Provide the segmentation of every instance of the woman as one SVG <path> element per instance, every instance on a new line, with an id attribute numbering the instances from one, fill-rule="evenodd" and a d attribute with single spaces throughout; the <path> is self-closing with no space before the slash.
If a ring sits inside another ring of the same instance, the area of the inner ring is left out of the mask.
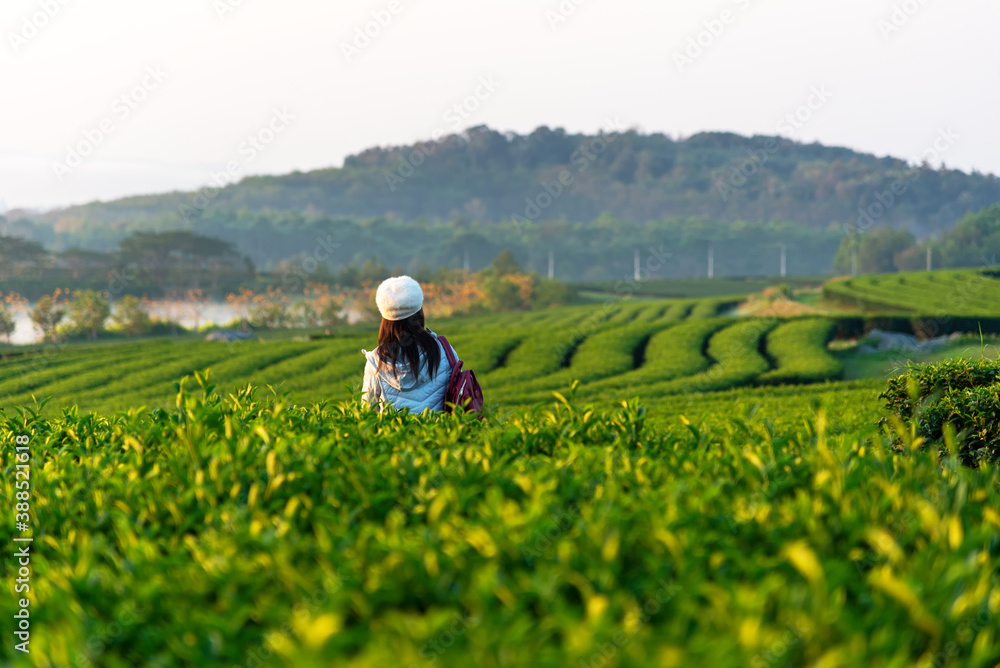
<path id="1" fill-rule="evenodd" d="M 378 405 L 380 410 L 388 404 L 399 410 L 406 408 L 412 413 L 421 413 L 425 409 L 444 411 L 445 394 L 451 378 L 451 370 L 442 344 L 435 333 L 426 328 L 422 307 L 423 295 L 420 285 L 408 276 L 387 279 L 381 283 L 376 294 L 376 303 L 382 316 L 377 349 L 373 351 L 362 350 L 367 360 L 363 384 L 363 399 L 371 406 Z"/>

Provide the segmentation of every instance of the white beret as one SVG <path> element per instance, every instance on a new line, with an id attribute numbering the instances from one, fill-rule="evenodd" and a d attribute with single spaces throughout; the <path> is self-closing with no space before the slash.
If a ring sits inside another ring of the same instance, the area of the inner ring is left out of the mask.
<path id="1" fill-rule="evenodd" d="M 408 276 L 401 276 L 387 279 L 379 285 L 376 295 L 376 303 L 383 318 L 392 321 L 402 320 L 414 315 L 422 308 L 423 300 L 423 292 L 418 282 Z"/>

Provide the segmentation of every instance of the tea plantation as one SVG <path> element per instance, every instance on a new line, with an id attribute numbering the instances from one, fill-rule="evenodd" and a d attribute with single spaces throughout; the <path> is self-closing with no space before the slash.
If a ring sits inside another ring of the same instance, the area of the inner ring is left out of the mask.
<path id="1" fill-rule="evenodd" d="M 948 270 L 943 271 L 860 276 L 849 280 L 828 282 L 822 289 L 826 297 L 867 310 L 904 312 L 922 315 L 979 316 L 997 319 L 1000 302 L 1000 279 L 994 270 Z"/>
<path id="2" fill-rule="evenodd" d="M 815 319 L 778 325 L 776 320 L 738 320 L 717 315 L 732 299 L 627 302 L 431 322 L 430 326 L 448 337 L 468 367 L 475 370 L 491 400 L 504 406 L 527 405 L 550 399 L 553 391 L 564 390 L 575 380 L 581 381 L 580 396 L 605 399 L 652 397 L 775 382 L 814 382 L 839 378 L 841 369 L 824 347 L 833 332 L 830 320 Z M 142 407 L 161 408 L 172 404 L 177 379 L 208 367 L 223 396 L 249 384 L 271 387 L 298 403 L 349 399 L 360 387 L 364 361 L 361 350 L 376 347 L 376 332 L 351 332 L 323 341 L 278 340 L 224 344 L 216 342 L 158 340 L 84 346 L 45 346 L 39 352 L 0 361 L 0 408 L 33 404 L 33 398 L 51 397 L 50 408 L 76 405 L 82 410 L 109 413 Z"/>
<path id="3" fill-rule="evenodd" d="M 480 377 L 492 409 L 487 416 L 377 414 L 352 401 L 373 334 L 358 332 L 326 340 L 221 343 L 154 341 L 60 348 L 0 362 L 0 431 L 3 499 L 15 499 L 15 442 L 30 441 L 30 655 L 14 650 L 15 596 L 0 598 L 0 664 L 18 666 L 409 667 L 820 666 L 997 666 L 1000 659 L 1000 474 L 990 462 L 968 462 L 946 428 L 939 447 L 927 447 L 932 432 L 888 416 L 882 405 L 883 381 L 838 382 L 842 368 L 825 346 L 837 327 L 833 319 L 736 319 L 723 316 L 728 300 L 632 302 L 429 323 L 448 337 Z M 13 510 L 0 531 L 8 552 L 0 563 L 5 585 L 17 578 Z M 984 362 L 965 375 L 996 380 Z M 924 373 L 918 382 L 931 393 L 938 382 Z M 891 398 L 913 414 L 915 403 L 904 398 Z"/>

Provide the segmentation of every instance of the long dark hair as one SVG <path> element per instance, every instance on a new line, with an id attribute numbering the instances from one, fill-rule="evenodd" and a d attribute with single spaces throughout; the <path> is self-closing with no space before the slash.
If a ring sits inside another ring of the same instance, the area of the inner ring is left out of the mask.
<path id="1" fill-rule="evenodd" d="M 441 361 L 441 354 L 436 340 L 426 328 L 423 309 L 403 320 L 393 321 L 382 318 L 377 349 L 379 362 L 392 368 L 394 377 L 398 377 L 396 366 L 401 361 L 406 363 L 413 376 L 419 375 L 421 351 L 426 355 L 427 368 L 432 375 L 436 373 Z"/>

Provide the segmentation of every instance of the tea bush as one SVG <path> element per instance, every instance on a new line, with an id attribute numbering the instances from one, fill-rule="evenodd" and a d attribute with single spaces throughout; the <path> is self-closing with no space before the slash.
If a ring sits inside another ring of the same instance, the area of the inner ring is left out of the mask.
<path id="1" fill-rule="evenodd" d="M 611 377 L 592 381 L 581 386 L 578 393 L 585 397 L 633 396 L 656 384 L 697 374 L 709 368 L 711 363 L 704 353 L 712 336 L 732 322 L 722 318 L 690 320 L 672 327 L 662 329 L 651 336 L 645 348 L 643 364 L 639 367 Z M 499 395 L 508 400 L 523 404 L 546 400 L 550 396 L 549 392 L 528 394 L 518 397 L 514 391 Z"/>
<path id="2" fill-rule="evenodd" d="M 784 323 L 768 334 L 766 344 L 768 354 L 776 362 L 776 368 L 761 375 L 757 381 L 762 384 L 781 384 L 812 383 L 836 379 L 842 376 L 843 370 L 842 364 L 828 352 L 827 346 L 833 335 L 836 325 L 832 320 L 810 318 Z"/>
<path id="3" fill-rule="evenodd" d="M 975 464 L 981 461 L 1000 462 L 1000 363 L 984 359 L 974 360 L 957 359 L 935 364 L 913 365 L 907 372 L 889 381 L 887 388 L 880 397 L 897 420 L 913 424 L 914 435 L 943 448 L 946 444 L 946 425 L 950 425 L 959 440 L 960 453 L 965 464 Z M 891 419 L 885 418 L 882 424 L 888 424 Z"/>
<path id="4" fill-rule="evenodd" d="M 585 339 L 573 355 L 570 365 L 555 372 L 513 387 L 507 394 L 523 393 L 528 394 L 546 390 L 564 389 L 575 380 L 591 382 L 625 373 L 635 368 L 638 354 L 644 354 L 646 343 L 654 333 L 669 331 L 669 324 L 640 322 L 606 329 Z"/>

